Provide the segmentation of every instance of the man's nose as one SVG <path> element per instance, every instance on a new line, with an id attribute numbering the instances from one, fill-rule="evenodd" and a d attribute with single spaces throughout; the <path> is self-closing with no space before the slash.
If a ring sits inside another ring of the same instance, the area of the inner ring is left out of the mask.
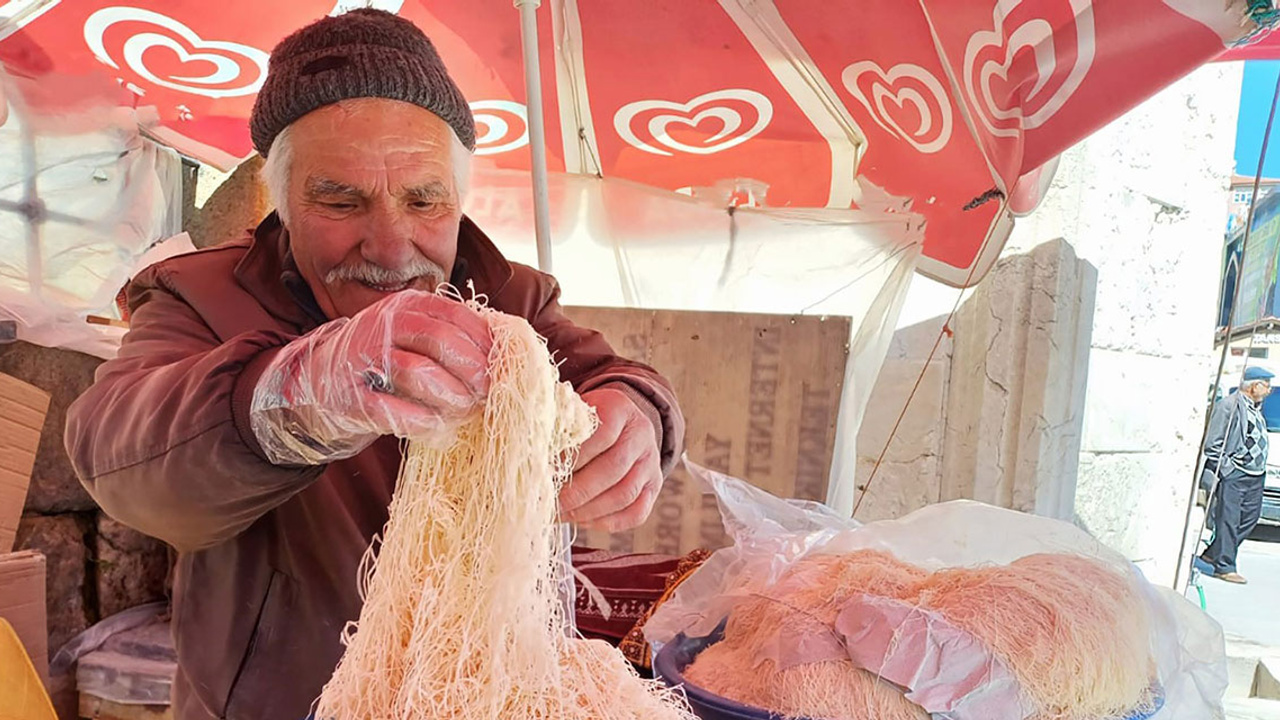
<path id="1" fill-rule="evenodd" d="M 405 215 L 393 208 L 378 208 L 371 215 L 367 234 L 361 245 L 361 254 L 364 259 L 385 268 L 394 269 L 402 267 L 413 260 L 418 252 L 414 244 L 414 226 Z"/>

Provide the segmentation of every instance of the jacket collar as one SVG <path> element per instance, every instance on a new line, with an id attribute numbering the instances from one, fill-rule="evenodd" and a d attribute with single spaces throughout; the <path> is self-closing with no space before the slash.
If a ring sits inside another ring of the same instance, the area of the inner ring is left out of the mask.
<path id="1" fill-rule="evenodd" d="M 276 212 L 272 212 L 252 233 L 249 250 L 236 266 L 234 273 L 237 282 L 259 302 L 272 315 L 304 332 L 329 320 L 320 309 L 311 290 L 298 271 L 291 249 L 289 233 L 283 226 Z M 470 218 L 463 216 L 459 230 L 457 258 L 450 282 L 465 292 L 468 283 L 473 283 L 477 294 L 495 296 L 507 284 L 513 273 L 511 264 L 485 234 Z"/>

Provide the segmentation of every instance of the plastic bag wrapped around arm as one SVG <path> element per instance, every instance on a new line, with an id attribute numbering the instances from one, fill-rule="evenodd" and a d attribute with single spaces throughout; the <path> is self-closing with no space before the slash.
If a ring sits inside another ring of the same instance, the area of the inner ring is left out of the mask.
<path id="1" fill-rule="evenodd" d="M 487 394 L 487 359 L 491 344 L 487 323 L 466 304 L 432 293 L 408 290 L 389 296 L 348 319 L 336 319 L 286 345 L 273 356 L 254 389 L 250 415 L 252 430 L 265 456 L 277 465 L 318 465 L 356 455 L 383 434 L 420 440 L 446 436 Z"/>

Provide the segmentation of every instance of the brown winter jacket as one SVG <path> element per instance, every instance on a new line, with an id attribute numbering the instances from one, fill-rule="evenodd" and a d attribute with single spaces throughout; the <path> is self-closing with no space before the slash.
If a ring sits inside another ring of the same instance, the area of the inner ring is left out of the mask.
<path id="1" fill-rule="evenodd" d="M 345 624 L 358 617 L 357 566 L 372 536 L 384 526 L 401 456 L 396 438 L 386 436 L 355 457 L 318 467 L 281 467 L 267 462 L 250 428 L 248 410 L 256 381 L 280 347 L 326 321 L 291 259 L 287 234 L 273 214 L 246 239 L 161 262 L 140 274 L 128 288 L 131 327 L 117 358 L 101 365 L 94 385 L 69 409 L 65 440 L 72 462 L 91 494 L 111 516 L 178 548 L 173 624 L 180 669 L 174 690 L 175 717 L 181 720 L 233 719 L 302 720 L 342 654 L 339 638 Z M 507 261 L 475 225 L 463 219 L 453 282 L 461 288 L 470 280 L 495 309 L 527 318 L 562 362 L 561 373 L 580 393 L 609 383 L 627 392 L 656 424 L 666 473 L 679 453 L 684 421 L 668 384 L 651 369 L 617 357 L 600 334 L 574 325 L 562 314 L 553 278 Z"/>

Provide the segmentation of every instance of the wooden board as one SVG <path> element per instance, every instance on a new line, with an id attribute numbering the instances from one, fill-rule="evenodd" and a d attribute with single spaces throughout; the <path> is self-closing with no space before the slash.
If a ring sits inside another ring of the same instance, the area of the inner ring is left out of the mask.
<path id="1" fill-rule="evenodd" d="M 779 496 L 825 501 L 851 328 L 849 318 L 573 307 L 565 311 L 577 324 L 601 331 L 619 354 L 654 367 L 673 384 L 687 420 L 686 451 L 691 461 L 749 481 Z M 698 547 L 717 548 L 727 543 L 713 496 L 705 495 L 680 465 L 666 483 L 649 521 L 635 531 L 613 534 L 586 531 L 578 542 L 619 551 L 680 554 Z"/>

